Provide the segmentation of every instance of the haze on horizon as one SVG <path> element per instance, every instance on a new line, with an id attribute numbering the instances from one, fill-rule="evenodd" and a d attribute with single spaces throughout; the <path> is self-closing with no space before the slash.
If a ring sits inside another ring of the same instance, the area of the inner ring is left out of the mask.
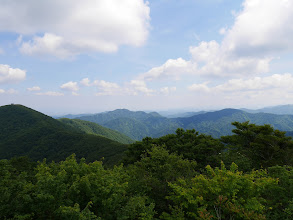
<path id="1" fill-rule="evenodd" d="M 112 0 L 95 0 L 36 1 L 0 0 L 0 105 L 15 103 L 24 105 L 49 114 L 80 113 L 92 113 L 123 108 L 134 110 L 168 110 L 175 109 L 200 110 L 229 108 L 257 108 L 276 105 L 293 104 L 293 31 L 293 2 L 288 0 L 208 0 L 204 1 L 184 0 Z"/>

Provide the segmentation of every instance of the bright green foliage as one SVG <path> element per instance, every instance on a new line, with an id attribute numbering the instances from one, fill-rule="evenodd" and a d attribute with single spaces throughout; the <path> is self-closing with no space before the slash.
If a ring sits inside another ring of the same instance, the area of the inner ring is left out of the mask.
<path id="1" fill-rule="evenodd" d="M 261 126 L 253 124 L 249 124 L 249 122 L 240 123 L 235 121 L 233 124 L 236 128 L 232 131 L 234 135 L 221 137 L 221 139 L 227 146 L 229 150 L 228 154 L 228 158 L 233 158 L 235 163 L 241 164 L 245 162 L 248 167 L 250 163 L 250 169 L 255 168 L 266 168 L 270 166 L 281 165 L 293 165 L 293 142 L 291 138 L 286 136 L 285 133 L 278 130 L 274 130 L 270 125 L 263 125 Z"/>
<path id="2" fill-rule="evenodd" d="M 149 202 L 147 197 L 136 195 L 129 193 L 128 181 L 129 177 L 122 166 L 108 170 L 104 169 L 101 162 L 97 162 L 86 164 L 83 159 L 78 163 L 73 155 L 64 161 L 57 163 L 53 163 L 47 164 L 45 160 L 37 166 L 35 177 L 32 182 L 28 181 L 26 173 L 22 173 L 16 176 L 12 177 L 14 170 L 9 165 L 7 161 L 1 161 L 1 173 L 0 188 L 2 196 L 0 198 L 0 216 L 5 219 L 13 218 L 18 219 L 122 219 L 151 219 L 154 213 L 153 209 L 154 205 Z M 136 204 L 134 201 L 140 201 Z"/>
<path id="3" fill-rule="evenodd" d="M 222 162 L 221 168 L 212 169 L 209 165 L 206 169 L 206 173 L 195 176 L 191 181 L 181 179 L 174 183 L 169 184 L 173 191 L 173 192 L 168 198 L 174 202 L 173 213 L 169 214 L 166 213 L 163 215 L 165 219 L 238 219 L 265 219 L 265 210 L 264 201 L 261 195 L 265 187 L 278 184 L 275 179 L 266 177 L 266 171 L 253 171 L 250 173 L 244 174 L 236 169 L 238 169 L 236 164 L 232 164 L 230 170 L 226 169 Z"/>
<path id="4" fill-rule="evenodd" d="M 152 138 L 148 137 L 143 139 L 141 142 L 137 142 L 129 146 L 125 154 L 126 155 L 124 161 L 125 164 L 135 163 L 133 162 L 140 160 L 141 156 L 149 150 L 154 145 L 160 146 L 164 145 L 167 150 L 171 153 L 175 153 L 178 155 L 182 155 L 184 159 L 195 160 L 198 164 L 198 168 L 202 168 L 209 164 L 215 166 L 220 163 L 219 157 L 219 153 L 224 149 L 224 145 L 220 143 L 220 141 L 209 136 L 208 135 L 200 134 L 194 130 L 189 130 L 177 129 L 176 134 L 172 134 L 168 135 L 158 138 Z"/>
<path id="5" fill-rule="evenodd" d="M 268 176 L 278 179 L 278 185 L 269 185 L 266 190 L 266 192 L 263 196 L 266 200 L 266 204 L 267 208 L 266 213 L 267 218 L 272 220 L 276 219 L 289 220 L 293 219 L 293 167 L 287 166 L 276 166 L 268 168 Z"/>
<path id="6" fill-rule="evenodd" d="M 173 153 L 171 154 L 163 147 L 153 146 L 143 157 L 140 161 L 136 162 L 136 163 L 128 168 L 131 176 L 130 183 L 132 189 L 139 193 L 144 193 L 148 195 L 153 200 L 156 205 L 155 209 L 156 209 L 158 215 L 165 211 L 169 209 L 169 205 L 170 201 L 165 197 L 169 194 L 170 190 L 168 183 L 174 182 L 179 178 L 190 178 L 196 175 L 196 162 L 185 159 Z"/>

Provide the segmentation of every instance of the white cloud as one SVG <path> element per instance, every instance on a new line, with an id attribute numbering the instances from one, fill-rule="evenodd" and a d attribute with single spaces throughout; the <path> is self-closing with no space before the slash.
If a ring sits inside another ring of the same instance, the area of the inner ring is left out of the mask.
<path id="1" fill-rule="evenodd" d="M 175 92 L 176 91 L 176 87 L 164 87 L 160 89 L 160 92 L 165 95 L 169 95 L 171 92 Z"/>
<path id="2" fill-rule="evenodd" d="M 197 100 L 198 104 L 202 104 L 201 102 L 208 104 L 221 106 L 226 107 L 233 107 L 255 106 L 278 105 L 292 103 L 293 97 L 293 74 L 286 73 L 284 74 L 275 74 L 270 76 L 260 77 L 254 77 L 246 79 L 231 79 L 224 83 L 216 85 L 211 85 L 207 82 L 199 84 L 194 84 L 188 87 L 189 92 L 189 96 L 193 97 L 194 100 Z M 207 103 L 204 102 L 208 100 Z"/>
<path id="3" fill-rule="evenodd" d="M 6 90 L 0 89 L 0 94 L 18 94 L 18 91 L 14 89 L 10 89 L 5 91 Z"/>
<path id="4" fill-rule="evenodd" d="M 81 85 L 89 87 L 90 85 L 91 87 L 90 80 L 87 78 L 85 78 L 81 80 L 80 83 Z"/>
<path id="5" fill-rule="evenodd" d="M 200 42 L 197 46 L 193 46 L 189 48 L 191 59 L 187 60 L 180 58 L 173 60 L 167 60 L 163 65 L 153 68 L 139 77 L 148 80 L 167 79 L 179 79 L 182 75 L 187 74 L 209 77 L 213 76 L 222 77 L 236 77 L 234 76 L 248 77 L 255 74 L 268 73 L 271 60 L 278 57 L 284 52 L 293 52 L 293 22 L 293 1 L 285 0 L 245 0 L 241 11 L 234 14 L 235 18 L 234 24 L 229 28 L 223 28 L 219 31 L 224 37 L 221 43 L 214 41 L 205 42 L 205 41 Z"/>
<path id="6" fill-rule="evenodd" d="M 289 73 L 284 74 L 275 74 L 270 76 L 264 77 L 256 77 L 248 79 L 232 79 L 223 84 L 218 85 L 213 87 L 209 87 L 207 83 L 197 84 L 193 84 L 187 88 L 191 91 L 201 92 L 218 93 L 229 93 L 238 92 L 255 91 L 253 92 L 261 91 L 263 92 L 269 90 L 273 91 L 293 92 L 293 75 Z"/>
<path id="7" fill-rule="evenodd" d="M 4 54 L 4 50 L 0 47 L 0 55 L 3 54 Z"/>
<path id="8" fill-rule="evenodd" d="M 0 64 L 0 84 L 9 83 L 15 83 L 21 81 L 23 81 L 26 77 L 26 72 L 27 71 L 16 68 L 12 68 L 8 65 L 6 65 Z"/>
<path id="9" fill-rule="evenodd" d="M 272 58 L 270 57 L 265 57 L 261 58 L 250 56 L 237 56 L 229 51 L 221 45 L 220 45 L 215 41 L 208 42 L 201 42 L 198 46 L 194 47 L 190 47 L 190 52 L 192 56 L 192 61 L 199 64 L 199 68 L 194 73 L 205 76 L 218 76 L 223 77 L 230 76 L 240 76 L 257 74 L 261 73 L 265 73 L 269 71 L 269 63 Z"/>
<path id="10" fill-rule="evenodd" d="M 146 84 L 143 80 L 131 80 L 127 87 L 126 92 L 129 94 L 134 95 L 138 95 L 140 93 L 147 95 L 148 95 L 148 96 L 153 94 L 154 92 L 154 90 L 148 88 Z"/>
<path id="11" fill-rule="evenodd" d="M 30 88 L 27 88 L 28 91 L 39 91 L 42 89 L 38 86 L 34 86 Z"/>
<path id="12" fill-rule="evenodd" d="M 189 73 L 196 71 L 197 64 L 189 61 L 187 61 L 181 58 L 177 58 L 179 59 L 171 59 L 167 60 L 164 64 L 158 67 L 155 67 L 145 73 L 140 75 L 138 78 L 140 80 L 146 80 L 148 81 L 160 79 L 166 79 L 179 80 L 181 76 L 181 75 Z"/>
<path id="13" fill-rule="evenodd" d="M 95 94 L 98 96 L 109 95 L 119 95 L 119 94 L 121 91 L 121 89 L 119 85 L 115 83 L 109 82 L 107 82 L 103 80 L 96 80 L 93 82 L 93 86 L 96 86 L 98 88 L 99 92 Z"/>
<path id="14" fill-rule="evenodd" d="M 34 93 L 37 95 L 54 96 L 64 96 L 64 94 L 59 92 L 49 91 L 48 92 L 40 93 Z"/>
<path id="15" fill-rule="evenodd" d="M 293 2 L 289 0 L 245 0 L 243 4 L 243 10 L 237 14 L 234 25 L 227 32 L 227 34 L 223 42 L 223 46 L 239 55 L 250 56 L 260 56 L 275 55 L 276 53 L 289 50 L 292 51 L 293 47 L 292 36 L 293 38 Z"/>
<path id="16" fill-rule="evenodd" d="M 32 0 L 22 1 L 18 1 L 17 4 L 13 1 L 0 0 L 0 31 L 19 33 L 24 38 L 17 41 L 21 44 L 21 51 L 26 54 L 33 55 L 42 55 L 47 54 L 62 58 L 66 58 L 78 54 L 98 51 L 103 52 L 113 52 L 117 51 L 120 45 L 124 45 L 141 46 L 147 40 L 150 18 L 150 9 L 147 2 L 143 0 L 82 0 L 66 0 L 36 1 Z M 34 36 L 30 41 L 23 42 L 23 39 Z"/>
<path id="17" fill-rule="evenodd" d="M 59 87 L 64 90 L 73 92 L 74 91 L 78 91 L 79 89 L 78 84 L 77 86 L 77 82 L 75 82 L 70 81 L 70 82 L 65 83 Z"/>

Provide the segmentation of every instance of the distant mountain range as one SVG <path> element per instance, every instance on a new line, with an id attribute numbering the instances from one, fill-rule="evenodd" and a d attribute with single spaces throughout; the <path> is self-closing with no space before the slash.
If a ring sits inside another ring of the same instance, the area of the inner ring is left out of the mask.
<path id="1" fill-rule="evenodd" d="M 218 137 L 231 134 L 234 127 L 230 124 L 235 121 L 241 122 L 248 121 L 257 125 L 270 124 L 276 129 L 283 131 L 287 131 L 288 135 L 293 136 L 293 115 L 282 115 L 266 113 L 249 113 L 245 111 L 236 109 L 224 109 L 219 111 L 209 112 L 203 112 L 191 116 L 171 118 L 164 117 L 155 112 L 148 113 L 141 111 L 130 111 L 126 109 L 121 109 L 97 114 L 87 115 L 83 115 L 76 119 L 54 119 L 34 110 L 21 105 L 8 105 L 0 107 L 0 159 L 8 159 L 12 157 L 26 155 L 35 160 L 41 160 L 46 157 L 49 160 L 59 161 L 64 159 L 73 153 L 79 158 L 85 157 L 89 161 L 99 160 L 104 157 L 104 164 L 112 165 L 118 162 L 122 157 L 127 145 L 135 140 L 140 140 L 146 136 L 153 137 L 158 137 L 175 132 L 177 128 L 190 129 L 195 129 L 196 131 Z"/>
<path id="2" fill-rule="evenodd" d="M 0 159 L 8 159 L 15 156 L 28 156 L 34 160 L 41 160 L 45 158 L 56 161 L 63 160 L 74 152 L 78 158 L 85 157 L 89 161 L 99 160 L 104 157 L 104 164 L 112 165 L 118 162 L 121 158 L 126 148 L 126 145 L 102 136 L 103 134 L 107 136 L 111 135 L 113 139 L 125 142 L 131 141 L 130 139 L 116 132 L 106 128 L 103 130 L 102 126 L 91 126 L 90 123 L 79 123 L 78 119 L 73 121 L 74 125 L 69 125 L 68 120 L 57 120 L 24 106 L 18 105 L 7 105 L 0 107 Z M 86 131 L 88 125 L 91 132 Z M 75 125 L 77 124 L 82 125 L 82 128 Z M 97 127 L 98 127 L 101 133 L 99 134 Z M 95 133 L 95 135 L 91 134 L 86 133 Z M 65 123 L 61 121 L 66 121 Z"/>
<path id="3" fill-rule="evenodd" d="M 255 110 L 247 109 L 240 109 L 242 110 L 251 113 L 268 113 L 282 115 L 286 114 L 293 115 L 293 105 L 279 105 L 277 106 L 267 107 Z"/>
<path id="4" fill-rule="evenodd" d="M 208 134 L 217 137 L 230 134 L 233 127 L 231 123 L 235 121 L 243 122 L 246 121 L 260 125 L 267 124 L 271 124 L 276 129 L 284 131 L 293 131 L 293 115 L 280 115 L 265 113 L 249 113 L 245 111 L 236 109 L 225 109 L 218 111 L 195 114 L 195 115 L 188 117 L 168 118 L 162 116 L 155 112 L 147 113 L 140 111 L 136 112 L 122 109 L 80 117 L 77 118 L 79 119 L 93 122 L 117 131 L 126 135 L 135 140 L 140 140 L 146 136 L 157 137 L 171 133 L 174 133 L 177 128 L 194 129 L 202 133 Z"/>

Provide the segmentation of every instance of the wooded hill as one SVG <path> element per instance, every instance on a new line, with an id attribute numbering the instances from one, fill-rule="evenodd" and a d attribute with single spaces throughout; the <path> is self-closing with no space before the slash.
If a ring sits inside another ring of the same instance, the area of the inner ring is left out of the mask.
<path id="1" fill-rule="evenodd" d="M 167 134 L 174 133 L 177 128 L 190 129 L 194 129 L 198 132 L 211 135 L 218 138 L 224 135 L 230 135 L 233 128 L 234 127 L 230 124 L 235 121 L 242 122 L 248 121 L 259 125 L 270 124 L 276 129 L 284 131 L 293 131 L 293 115 L 280 115 L 265 113 L 249 113 L 241 110 L 233 109 L 224 109 L 219 111 L 209 112 L 194 115 L 190 117 L 172 118 L 166 118 L 154 112 L 150 113 L 146 113 L 141 111 L 135 112 L 124 109 L 119 109 L 117 110 L 97 114 L 78 117 L 78 119 L 94 122 L 111 129 L 115 130 L 128 136 L 135 140 L 140 140 L 146 136 L 153 137 L 159 137 Z"/>
<path id="2" fill-rule="evenodd" d="M 63 160 L 74 152 L 78 158 L 85 157 L 89 161 L 99 160 L 103 157 L 106 164 L 113 164 L 120 160 L 126 148 L 126 145 L 102 136 L 103 134 L 112 135 L 113 139 L 120 140 L 131 140 L 126 138 L 124 139 L 114 131 L 111 133 L 109 129 L 105 129 L 105 131 L 98 136 L 97 129 L 95 130 L 96 134 L 86 134 L 86 131 L 80 129 L 76 126 L 70 126 L 66 123 L 57 120 L 31 109 L 21 105 L 8 105 L 0 107 L 0 159 L 4 158 L 8 159 L 17 156 L 25 155 L 34 160 L 42 160 L 45 158 L 50 161 L 52 160 L 57 161 Z M 102 131 L 102 127 L 98 127 Z M 85 129 L 85 124 L 82 129 Z M 96 128 L 95 125 L 92 129 Z"/>
<path id="3" fill-rule="evenodd" d="M 129 144 L 134 142 L 134 140 L 133 140 L 127 136 L 120 133 L 116 131 L 102 126 L 96 123 L 91 122 L 78 119 L 74 119 L 62 118 L 58 120 L 65 124 L 77 129 L 80 131 L 82 131 L 87 134 L 91 134 L 105 137 L 118 142 L 125 144 Z"/>

